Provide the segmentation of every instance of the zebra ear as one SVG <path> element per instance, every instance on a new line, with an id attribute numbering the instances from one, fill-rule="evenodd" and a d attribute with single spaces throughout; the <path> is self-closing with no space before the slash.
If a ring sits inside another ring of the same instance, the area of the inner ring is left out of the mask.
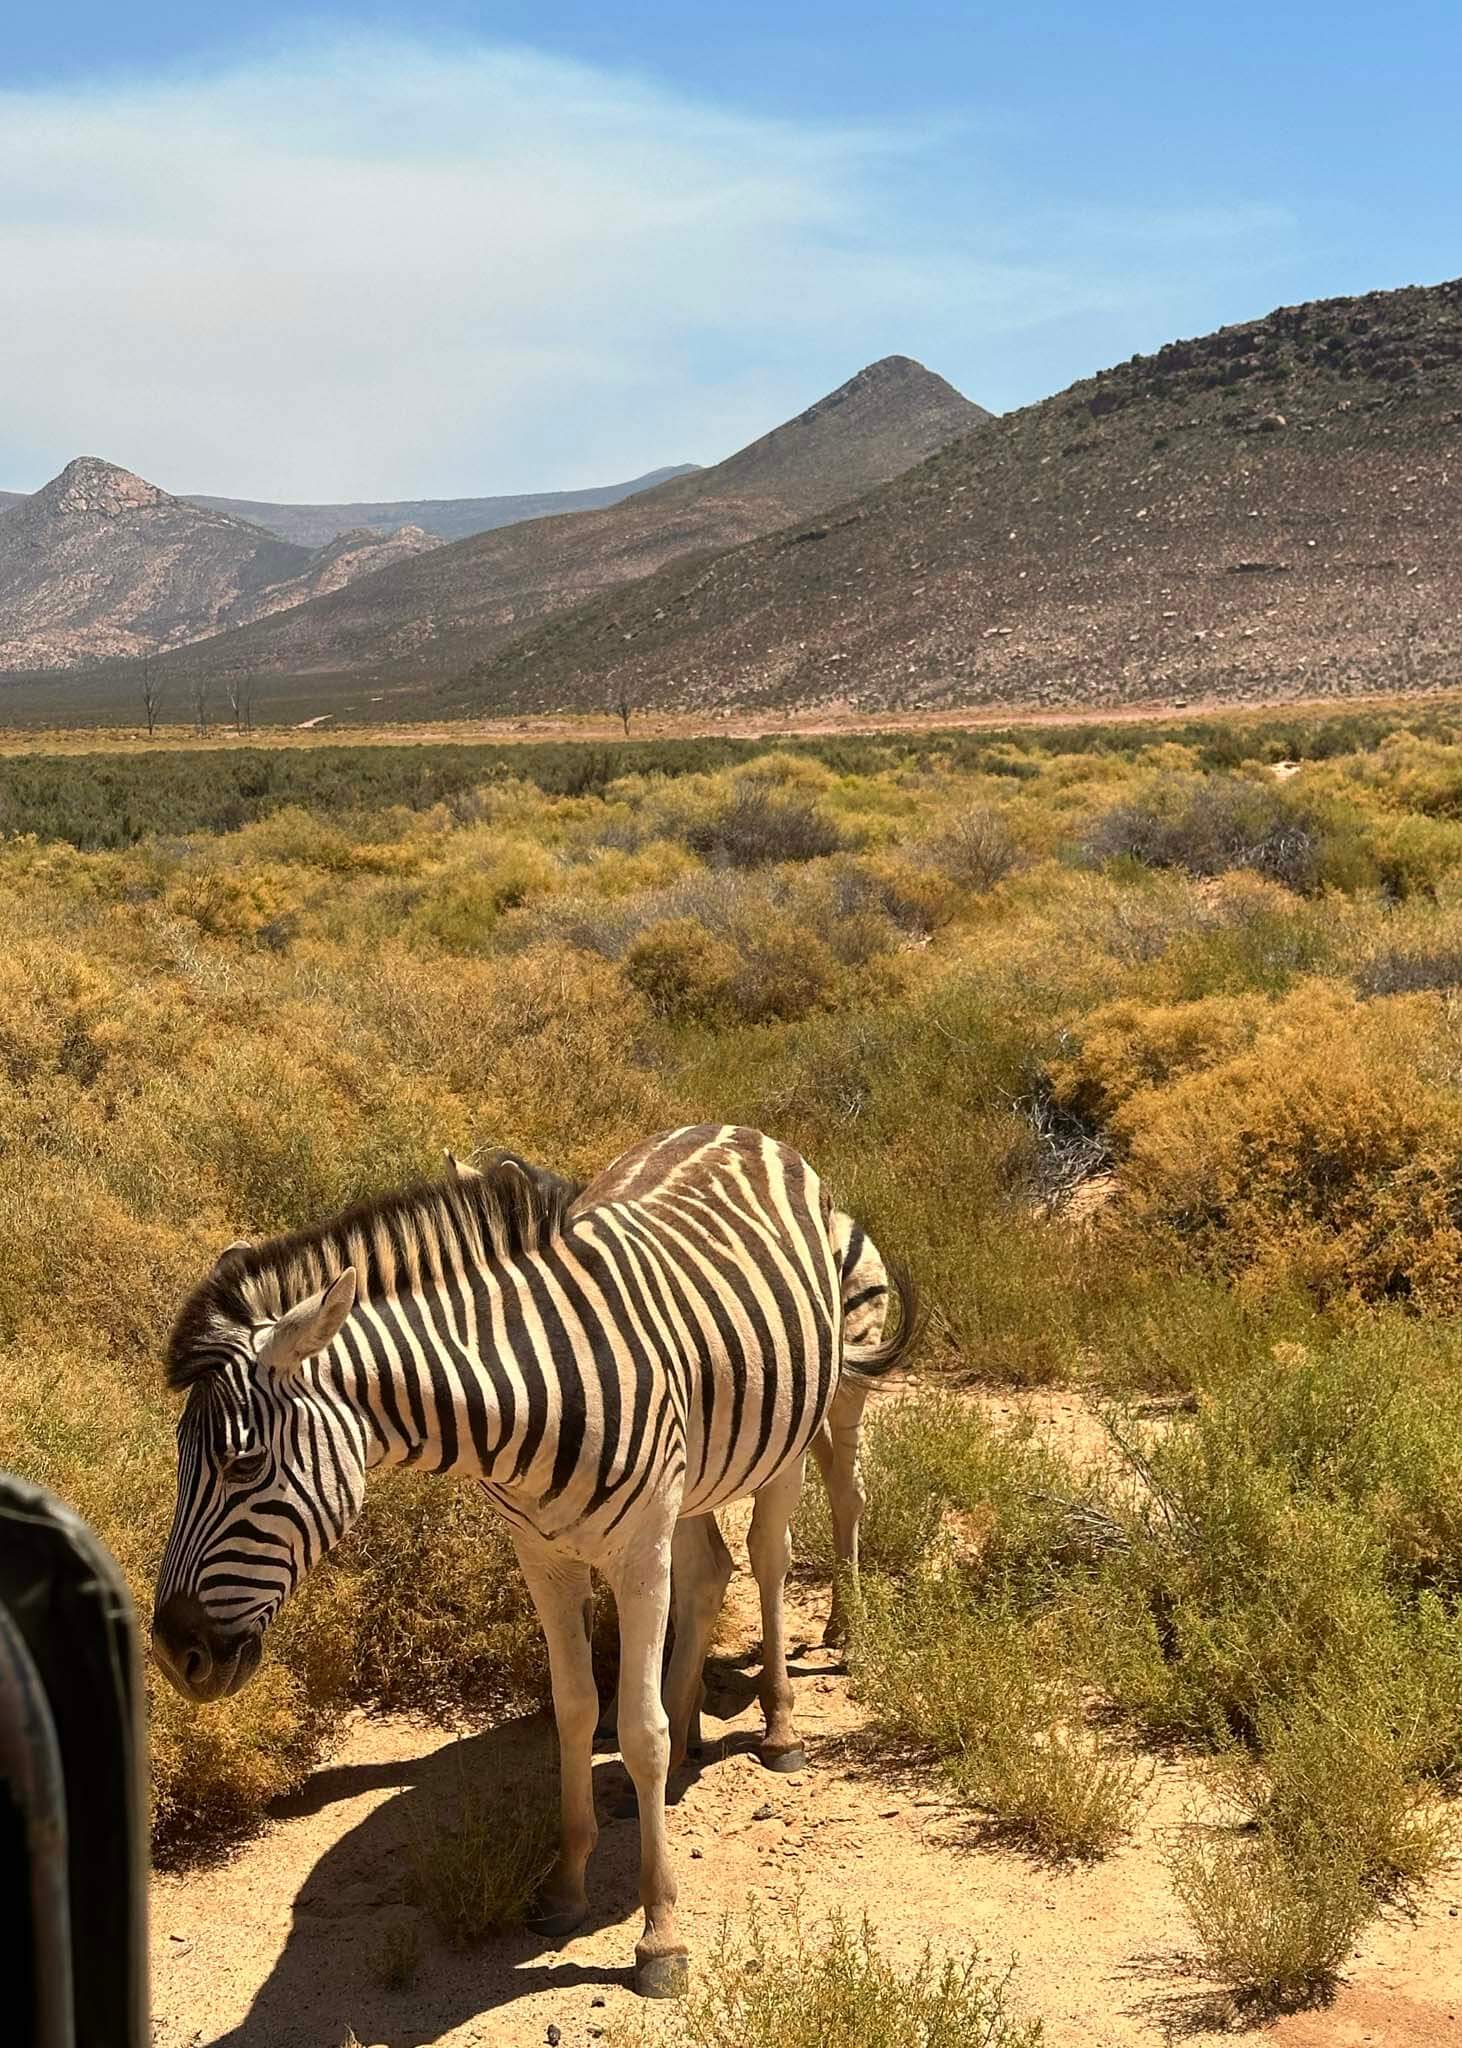
<path id="1" fill-rule="evenodd" d="M 275 1324 L 257 1351 L 260 1361 L 280 1377 L 296 1371 L 302 1363 L 324 1351 L 335 1338 L 355 1304 L 358 1278 L 354 1267 L 347 1267 L 326 1289 L 293 1306 Z"/>
<path id="2" fill-rule="evenodd" d="M 219 1266 L 227 1259 L 238 1253 L 251 1251 L 252 1247 L 248 1240 L 236 1240 L 228 1245 L 219 1255 L 214 1266 Z"/>
<path id="3" fill-rule="evenodd" d="M 447 1149 L 444 1153 L 448 1180 L 454 1183 L 483 1177 L 478 1171 L 451 1151 Z"/>

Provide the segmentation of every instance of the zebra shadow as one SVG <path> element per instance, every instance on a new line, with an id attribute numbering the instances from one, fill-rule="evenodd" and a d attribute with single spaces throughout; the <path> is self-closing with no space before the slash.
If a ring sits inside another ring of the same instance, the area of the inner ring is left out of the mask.
<path id="1" fill-rule="evenodd" d="M 460 1815 L 465 1786 L 508 1787 L 557 1770 L 550 1723 L 542 1716 L 529 1716 L 437 1748 L 421 1757 L 326 1766 L 270 1811 L 278 1820 L 320 1814 L 342 1801 L 386 1789 L 394 1792 L 324 1850 L 295 1896 L 287 1942 L 242 2021 L 207 2040 L 207 2048 L 337 2048 L 351 2037 L 386 2048 L 424 2048 L 463 2024 L 535 1993 L 629 1985 L 638 1929 L 638 1828 L 631 1822 L 605 1821 L 590 1873 L 591 1914 L 580 1935 L 561 1945 L 520 1928 L 462 1953 L 445 1947 L 410 1899 L 411 1873 L 419 1847 Z M 420 1960 L 408 1987 L 392 1989 L 383 1979 L 387 1944 L 403 1923 L 415 1924 L 421 1939 Z M 612 1944 L 624 1967 L 575 1960 L 581 1937 L 608 1927 L 622 1928 Z M 602 1814 L 620 1802 L 627 1781 L 616 1759 L 596 1762 L 596 1794 Z"/>
<path id="2" fill-rule="evenodd" d="M 631 1986 L 633 1950 L 639 1931 L 639 1839 L 629 1781 L 616 1755 L 596 1756 L 595 1788 L 602 1833 L 589 1871 L 590 1917 L 578 1935 L 561 1945 L 519 1928 L 463 1953 L 446 1948 L 410 1898 L 412 1868 L 423 1843 L 460 1818 L 465 1791 L 528 1784 L 545 1775 L 556 1783 L 557 1761 L 550 1716 L 528 1715 L 412 1757 L 322 1766 L 298 1792 L 273 1804 L 270 1817 L 281 1821 L 321 1815 L 342 1802 L 382 1790 L 392 1793 L 323 1851 L 295 1896 L 289 1934 L 272 1970 L 240 2023 L 206 2040 L 206 2048 L 336 2048 L 351 2038 L 383 2048 L 425 2048 L 463 2024 L 537 1993 Z M 713 1653 L 707 1668 L 707 1707 L 720 1724 L 698 1763 L 676 1774 L 667 1792 L 675 1805 L 699 1776 L 733 1753 L 755 1748 L 762 1730 L 755 1708 L 759 1670 L 756 1653 Z M 382 1980 L 387 1943 L 406 1922 L 417 1926 L 422 1954 L 410 1986 L 393 1990 Z M 581 1960 L 580 1938 L 611 1927 L 621 1967 Z M 556 2014 L 544 2002 L 544 2027 Z"/>

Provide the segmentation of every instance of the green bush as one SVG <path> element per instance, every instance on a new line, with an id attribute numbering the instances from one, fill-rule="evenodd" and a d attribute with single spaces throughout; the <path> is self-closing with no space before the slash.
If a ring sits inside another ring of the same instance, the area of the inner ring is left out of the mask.
<path id="1" fill-rule="evenodd" d="M 513 1784 L 486 1791 L 461 1770 L 460 1792 L 451 1817 L 418 1838 L 411 1856 L 409 1890 L 451 1948 L 468 1948 L 495 1934 L 520 1925 L 537 1898 L 556 1858 L 559 1830 L 551 1761 L 545 1752 L 534 1769 L 527 1769 Z"/>
<path id="2" fill-rule="evenodd" d="M 1001 1829 L 1056 1857 L 1101 1855 L 1132 1826 L 1149 1777 L 1141 1763 L 1104 1753 L 1095 1734 L 1084 1725 L 1080 1683 L 1061 1655 L 1060 1632 L 995 1605 L 971 1602 L 956 1573 L 931 1566 L 900 1585 L 871 1578 L 855 1611 L 849 1669 L 874 1726 L 885 1738 L 936 1754 L 957 1794 L 988 1813 Z"/>

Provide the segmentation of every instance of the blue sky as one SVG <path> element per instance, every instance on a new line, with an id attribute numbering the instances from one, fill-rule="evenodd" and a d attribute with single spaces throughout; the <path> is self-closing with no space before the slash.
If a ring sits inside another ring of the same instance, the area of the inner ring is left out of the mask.
<path id="1" fill-rule="evenodd" d="M 395 5 L 305 11 L 258 0 L 246 13 L 159 0 L 77 5 L 11 10 L 0 55 L 0 487 L 31 489 L 78 451 L 118 459 L 174 489 L 299 498 L 460 494 L 588 484 L 676 460 L 713 460 L 886 352 L 914 354 L 996 409 L 1029 402 L 1110 361 L 1299 299 L 1440 278 L 1462 272 L 1461 11 L 1453 0 L 1388 8 L 1276 4 L 983 7 L 808 5 Z"/>

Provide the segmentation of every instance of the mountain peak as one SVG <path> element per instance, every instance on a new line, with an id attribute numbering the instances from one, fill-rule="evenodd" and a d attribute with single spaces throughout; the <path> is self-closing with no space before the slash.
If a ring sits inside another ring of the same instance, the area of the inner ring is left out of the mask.
<path id="1" fill-rule="evenodd" d="M 992 416 L 984 409 L 965 399 L 946 380 L 909 356 L 893 354 L 873 361 L 799 415 L 799 422 L 812 422 L 848 404 L 898 405 L 907 408 L 966 407 L 970 416 L 967 423 L 973 425 L 977 419 Z"/>
<path id="2" fill-rule="evenodd" d="M 168 495 L 142 478 L 118 466 L 92 456 L 76 457 L 31 499 L 32 507 L 51 513 L 88 514 L 105 517 L 116 517 L 130 512 L 169 503 Z"/>

